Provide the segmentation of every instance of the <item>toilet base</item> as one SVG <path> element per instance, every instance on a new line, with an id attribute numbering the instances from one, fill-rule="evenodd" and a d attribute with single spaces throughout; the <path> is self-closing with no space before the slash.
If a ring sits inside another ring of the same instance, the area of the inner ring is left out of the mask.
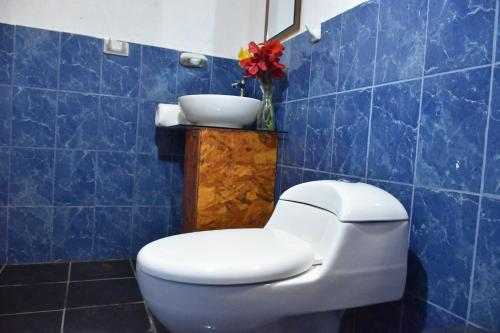
<path id="1" fill-rule="evenodd" d="M 301 333 L 305 332 L 312 333 L 337 333 L 339 330 L 342 317 L 344 311 L 326 311 L 328 312 L 315 313 L 292 316 L 277 321 L 262 328 L 259 332 L 264 333 Z"/>
<path id="2" fill-rule="evenodd" d="M 234 328 L 228 329 L 222 329 L 212 326 L 213 327 L 207 326 L 203 329 L 197 328 L 191 332 L 202 332 L 200 331 L 223 333 L 256 333 L 254 332 L 264 333 L 335 333 L 339 332 L 341 320 L 344 311 L 329 311 L 325 312 L 299 315 L 284 318 L 268 324 L 263 327 L 253 327 L 247 330 L 240 328 L 235 330 Z M 178 331 L 168 323 L 163 323 L 170 329 L 172 333 L 184 333 L 186 328 L 185 326 L 179 331 Z"/>

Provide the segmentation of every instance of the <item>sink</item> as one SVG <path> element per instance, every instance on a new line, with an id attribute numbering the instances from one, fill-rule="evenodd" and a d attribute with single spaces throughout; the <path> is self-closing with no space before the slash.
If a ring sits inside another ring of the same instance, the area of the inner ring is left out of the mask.
<path id="1" fill-rule="evenodd" d="M 252 124 L 256 119 L 257 114 L 261 106 L 262 101 L 252 98 L 227 95 L 203 94 L 197 95 L 188 95 L 179 97 L 178 101 L 181 109 L 188 121 L 197 125 L 220 127 L 240 128 L 246 125 Z"/>

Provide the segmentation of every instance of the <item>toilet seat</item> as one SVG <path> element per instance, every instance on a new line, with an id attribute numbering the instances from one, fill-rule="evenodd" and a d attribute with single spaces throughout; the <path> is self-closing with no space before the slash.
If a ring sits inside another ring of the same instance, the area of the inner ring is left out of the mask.
<path id="1" fill-rule="evenodd" d="M 163 238 L 146 245 L 138 254 L 139 269 L 145 273 L 161 279 L 178 282 L 208 285 L 233 285 L 259 283 L 283 279 L 297 275 L 306 271 L 319 261 L 310 244 L 286 232 L 275 229 L 228 229 L 199 232 L 184 234 Z"/>

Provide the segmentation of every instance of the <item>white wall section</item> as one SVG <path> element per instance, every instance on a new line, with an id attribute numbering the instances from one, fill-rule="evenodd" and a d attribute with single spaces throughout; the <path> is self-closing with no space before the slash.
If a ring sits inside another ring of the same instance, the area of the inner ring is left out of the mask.
<path id="1" fill-rule="evenodd" d="M 262 41 L 264 34 L 265 10 L 265 0 L 42 0 L 0 0 L 0 22 L 99 37 L 106 37 L 144 44 L 231 58 L 236 58 L 239 48 L 252 40 L 258 42 Z M 305 24 L 316 25 L 353 7 L 367 0 L 302 0 L 301 23 L 301 31 L 305 31 Z"/>
<path id="2" fill-rule="evenodd" d="M 99 37 L 108 37 L 138 43 L 232 58 L 236 58 L 240 46 L 247 44 L 251 40 L 262 40 L 264 32 L 264 24 L 265 0 L 66 0 L 0 0 L 0 22 Z"/>

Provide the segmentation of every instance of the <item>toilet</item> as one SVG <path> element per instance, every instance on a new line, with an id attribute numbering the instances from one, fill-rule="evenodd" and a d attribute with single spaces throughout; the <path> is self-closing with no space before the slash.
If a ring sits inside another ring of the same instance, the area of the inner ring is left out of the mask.
<path id="1" fill-rule="evenodd" d="M 292 187 L 282 194 L 267 225 L 261 229 L 232 229 L 196 232 L 163 238 L 146 245 L 140 251 L 137 258 L 137 277 L 140 289 L 150 310 L 172 333 L 217 332 L 292 332 L 337 332 L 343 312 L 349 308 L 397 300 L 402 297 L 406 278 L 408 237 L 408 214 L 400 202 L 384 190 L 368 184 L 326 180 L 309 182 Z"/>

